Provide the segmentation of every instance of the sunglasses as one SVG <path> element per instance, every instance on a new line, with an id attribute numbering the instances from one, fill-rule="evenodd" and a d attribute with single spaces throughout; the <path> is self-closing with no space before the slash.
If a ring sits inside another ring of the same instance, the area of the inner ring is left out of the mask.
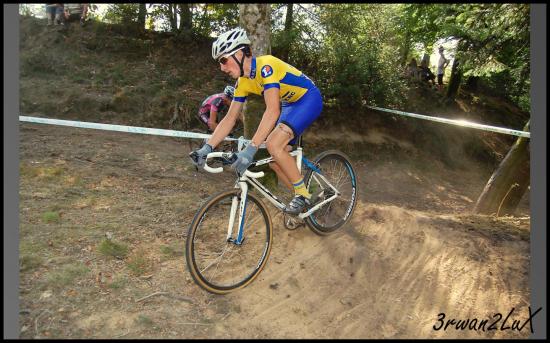
<path id="1" fill-rule="evenodd" d="M 238 51 L 243 49 L 245 47 L 242 47 L 229 54 L 223 56 L 218 59 L 218 61 L 221 65 L 225 65 L 228 61 L 229 57 L 230 57 L 236 53 Z"/>
<path id="2" fill-rule="evenodd" d="M 222 56 L 218 61 L 221 65 L 225 65 L 228 61 L 228 59 L 229 55 L 228 57 Z"/>

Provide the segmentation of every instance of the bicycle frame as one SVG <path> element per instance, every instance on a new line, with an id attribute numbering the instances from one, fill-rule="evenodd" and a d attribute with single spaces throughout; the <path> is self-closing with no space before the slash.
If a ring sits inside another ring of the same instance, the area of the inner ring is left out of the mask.
<path id="1" fill-rule="evenodd" d="M 226 240 L 237 245 L 242 245 L 244 237 L 244 222 L 243 218 L 245 218 L 247 197 L 250 184 L 273 205 L 281 211 L 287 206 L 281 201 L 256 179 L 264 176 L 264 172 L 252 172 L 248 170 L 236 180 L 235 188 L 241 188 L 241 198 L 234 197 L 232 200 Z M 321 173 L 319 169 L 312 163 L 303 157 L 302 147 L 299 147 L 290 153 L 291 156 L 296 157 L 297 167 L 301 174 L 302 161 L 308 168 L 313 170 L 312 176 L 318 183 L 320 179 L 334 191 L 334 194 L 330 197 L 317 204 L 306 212 L 298 215 L 300 219 L 306 218 L 327 203 L 337 198 L 341 194 Z M 215 174 L 223 171 L 222 167 L 214 168 L 208 167 L 208 158 L 221 157 L 228 154 L 221 152 L 216 152 L 208 154 L 204 169 Z M 232 238 L 233 234 L 233 229 L 236 217 L 237 209 L 239 214 L 238 221 L 239 227 L 236 240 Z M 255 161 L 254 166 L 264 165 L 273 161 L 273 157 Z"/>

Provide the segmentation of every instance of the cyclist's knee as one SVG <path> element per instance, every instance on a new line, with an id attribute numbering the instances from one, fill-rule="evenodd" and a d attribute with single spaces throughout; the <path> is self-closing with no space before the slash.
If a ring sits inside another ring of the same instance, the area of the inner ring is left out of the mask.
<path id="1" fill-rule="evenodd" d="M 293 138 L 293 134 L 291 129 L 287 126 L 283 124 L 279 124 L 276 128 L 268 137 L 266 141 L 266 147 L 269 153 L 276 159 L 281 153 L 285 153 L 289 151 L 288 146 L 288 142 Z"/>
<path id="2" fill-rule="evenodd" d="M 276 172 L 281 170 L 279 165 L 275 162 L 271 162 L 270 161 L 269 166 L 272 170 Z"/>
<path id="3" fill-rule="evenodd" d="M 278 160 L 278 158 L 281 154 L 286 152 L 286 144 L 285 142 L 281 142 L 273 139 L 268 139 L 266 142 L 266 147 L 271 156 L 276 160 Z"/>

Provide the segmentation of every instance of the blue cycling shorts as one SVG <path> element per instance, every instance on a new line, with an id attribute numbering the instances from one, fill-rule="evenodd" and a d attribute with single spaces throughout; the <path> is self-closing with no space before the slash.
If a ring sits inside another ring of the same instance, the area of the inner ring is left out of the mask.
<path id="1" fill-rule="evenodd" d="M 294 138 L 288 143 L 291 145 L 295 144 L 296 139 L 302 134 L 307 127 L 308 127 L 318 118 L 322 111 L 323 103 L 321 94 L 318 88 L 314 88 L 307 91 L 298 101 L 291 103 L 282 102 L 281 114 L 276 124 L 282 123 L 285 124 L 291 128 L 294 134 Z"/>

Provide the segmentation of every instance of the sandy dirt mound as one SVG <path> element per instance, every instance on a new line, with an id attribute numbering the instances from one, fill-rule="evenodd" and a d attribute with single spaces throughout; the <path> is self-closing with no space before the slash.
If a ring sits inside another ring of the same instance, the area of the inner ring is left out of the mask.
<path id="1" fill-rule="evenodd" d="M 527 319 L 529 302 L 529 212 L 527 198 L 523 201 L 516 217 L 499 218 L 467 214 L 487 179 L 487 171 L 451 171 L 436 163 L 426 170 L 406 161 L 396 161 L 392 163 L 354 160 L 360 185 L 358 206 L 349 225 L 335 235 L 320 238 L 305 227 L 294 231 L 284 230 L 280 214 L 271 208 L 274 230 L 274 243 L 266 267 L 254 282 L 242 290 L 223 296 L 209 294 L 195 285 L 188 273 L 183 252 L 187 228 L 200 204 L 214 192 L 232 186 L 233 176 L 229 173 L 214 176 L 195 172 L 186 157 L 182 142 L 175 139 L 22 123 L 20 133 L 20 191 L 21 325 L 23 338 L 155 338 L 492 338 L 529 337 L 529 327 L 519 331 L 457 330 L 453 325 L 437 331 L 439 313 L 445 313 L 447 319 L 487 319 L 490 323 L 498 312 L 505 316 L 514 308 L 509 321 Z M 127 247 L 127 252 L 120 258 L 108 257 L 101 245 L 107 236 Z"/>

